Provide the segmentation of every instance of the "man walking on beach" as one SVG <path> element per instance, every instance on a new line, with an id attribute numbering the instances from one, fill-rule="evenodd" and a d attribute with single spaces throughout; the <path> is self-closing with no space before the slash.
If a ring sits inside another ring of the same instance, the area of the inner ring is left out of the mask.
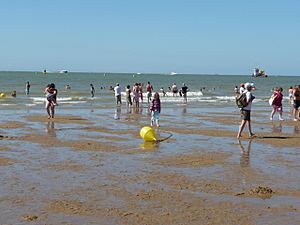
<path id="1" fill-rule="evenodd" d="M 116 101 L 117 106 L 120 102 L 120 106 L 121 104 L 121 89 L 119 85 L 119 84 L 118 82 L 114 88 L 115 95 Z"/>
<path id="2" fill-rule="evenodd" d="M 247 105 L 241 109 L 241 113 L 242 121 L 238 131 L 237 138 L 240 138 L 244 128 L 247 122 L 248 122 L 249 136 L 251 138 L 255 136 L 256 135 L 252 132 L 251 125 L 251 121 L 250 117 L 252 101 L 256 97 L 252 95 L 251 91 L 253 87 L 253 84 L 247 83 L 244 86 L 246 90 L 242 93 L 245 93 L 246 95 L 246 101 Z"/>

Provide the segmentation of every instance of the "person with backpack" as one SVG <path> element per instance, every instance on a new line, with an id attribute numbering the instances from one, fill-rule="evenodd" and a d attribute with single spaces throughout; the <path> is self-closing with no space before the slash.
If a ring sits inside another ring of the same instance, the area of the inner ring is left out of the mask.
<path id="1" fill-rule="evenodd" d="M 249 135 L 250 138 L 254 137 L 256 135 L 252 132 L 251 125 L 251 110 L 252 102 L 255 98 L 255 97 L 251 92 L 252 88 L 254 88 L 254 85 L 251 83 L 245 83 L 244 88 L 245 86 L 245 91 L 241 94 L 245 96 L 245 103 L 243 107 L 241 109 L 241 115 L 242 119 L 237 136 L 237 138 L 240 138 L 246 124 L 247 123 L 248 123 Z"/>

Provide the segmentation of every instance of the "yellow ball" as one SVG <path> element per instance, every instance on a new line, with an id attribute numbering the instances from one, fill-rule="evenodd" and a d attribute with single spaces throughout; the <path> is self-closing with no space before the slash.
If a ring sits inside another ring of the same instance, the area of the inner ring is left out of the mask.
<path id="1" fill-rule="evenodd" d="M 140 136 L 147 142 L 155 142 L 157 140 L 156 137 L 155 131 L 150 127 L 148 126 L 143 127 L 140 131 Z"/>

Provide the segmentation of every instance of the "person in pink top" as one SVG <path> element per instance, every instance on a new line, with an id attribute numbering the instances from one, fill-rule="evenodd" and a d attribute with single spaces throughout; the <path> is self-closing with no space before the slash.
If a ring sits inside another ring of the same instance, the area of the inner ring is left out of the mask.
<path id="1" fill-rule="evenodd" d="M 272 108 L 273 108 L 270 116 L 270 120 L 273 120 L 274 115 L 277 111 L 279 115 L 279 120 L 283 121 L 284 119 L 282 117 L 282 102 L 283 98 L 282 91 L 283 91 L 282 87 L 276 87 L 274 92 L 272 96 L 274 99 L 272 104 Z"/>

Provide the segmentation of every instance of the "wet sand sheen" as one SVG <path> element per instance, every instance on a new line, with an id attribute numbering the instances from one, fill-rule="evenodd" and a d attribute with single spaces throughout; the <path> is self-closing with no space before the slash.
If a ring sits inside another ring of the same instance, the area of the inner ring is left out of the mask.
<path id="1" fill-rule="evenodd" d="M 247 152 L 247 132 L 241 143 L 236 145 L 236 131 L 229 127 L 225 129 L 224 124 L 236 126 L 240 120 L 224 118 L 216 112 L 214 116 L 207 116 L 200 119 L 206 123 L 205 127 L 200 127 L 199 116 L 191 119 L 186 127 L 184 121 L 178 120 L 174 126 L 164 126 L 164 122 L 172 125 L 174 117 L 166 121 L 162 120 L 162 127 L 156 131 L 164 135 L 164 131 L 174 134 L 171 140 L 157 144 L 143 145 L 139 135 L 140 128 L 149 122 L 149 117 L 143 116 L 142 121 L 133 123 L 127 120 L 113 121 L 114 126 L 99 125 L 102 121 L 76 116 L 60 116 L 50 121 L 44 116 L 27 116 L 22 123 L 9 123 L 0 125 L 10 134 L 16 129 L 24 129 L 24 134 L 1 139 L 2 149 L 13 148 L 14 155 L 9 151 L 1 151 L 0 165 L 3 187 L 0 200 L 1 217 L 4 221 L 12 224 L 33 221 L 39 224 L 162 224 L 217 224 L 276 224 L 276 220 L 283 224 L 290 224 L 300 219 L 298 214 L 300 207 L 296 203 L 300 201 L 299 189 L 293 188 L 293 180 L 298 179 L 290 175 L 284 177 L 264 169 L 263 162 L 268 167 L 278 166 L 287 173 L 296 174 L 300 169 L 297 165 L 298 155 L 296 151 L 299 146 L 299 135 L 294 133 L 279 133 L 257 132 L 257 138 L 253 139 L 250 152 L 241 153 L 241 144 Z M 262 148 L 275 149 L 272 160 L 262 152 Z M 285 155 L 280 152 L 282 147 L 287 148 Z M 209 126 L 209 122 L 220 125 L 220 127 Z M 293 153 L 295 158 L 284 159 Z M 9 208 L 11 213 L 5 213 L 5 208 Z M 284 204 L 276 198 L 284 198 Z M 288 121 L 284 126 L 293 126 Z M 289 220 L 282 219 L 289 214 Z M 47 126 L 49 122 L 53 123 L 51 127 Z M 26 170 L 18 170 L 19 166 Z M 289 197 L 294 198 L 295 204 Z"/>

